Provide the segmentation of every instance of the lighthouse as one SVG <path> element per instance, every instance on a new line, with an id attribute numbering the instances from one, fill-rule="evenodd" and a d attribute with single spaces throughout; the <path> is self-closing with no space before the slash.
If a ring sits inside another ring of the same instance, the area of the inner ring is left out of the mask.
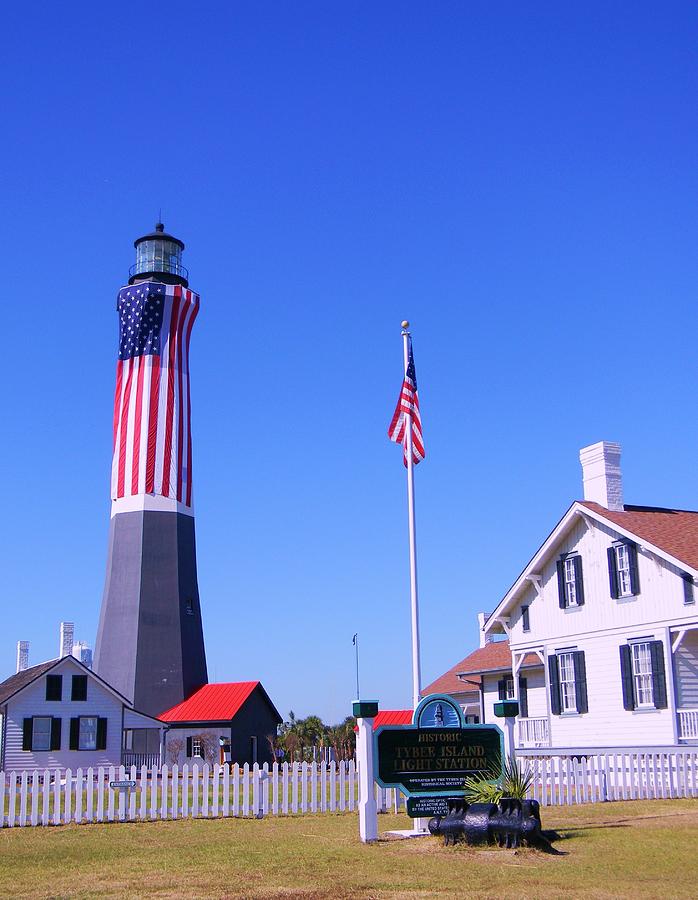
<path id="1" fill-rule="evenodd" d="M 113 449 L 111 479 L 111 514 L 106 578 L 94 658 L 94 671 L 145 713 L 156 715 L 182 701 L 208 681 L 197 578 L 192 480 L 191 400 L 189 378 L 189 348 L 192 329 L 199 311 L 199 296 L 189 288 L 188 273 L 181 261 L 184 242 L 166 232 L 160 221 L 153 232 L 135 240 L 136 257 L 127 285 L 120 289 L 117 299 L 119 333 L 113 425 Z"/>

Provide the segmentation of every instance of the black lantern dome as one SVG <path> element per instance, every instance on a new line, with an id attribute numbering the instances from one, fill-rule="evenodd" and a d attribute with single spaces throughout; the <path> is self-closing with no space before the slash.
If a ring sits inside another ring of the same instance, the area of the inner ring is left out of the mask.
<path id="1" fill-rule="evenodd" d="M 181 255 L 185 245 L 181 240 L 165 232 L 163 222 L 158 222 L 155 227 L 155 231 L 136 239 L 133 244 L 136 249 L 136 262 L 129 270 L 129 284 L 150 280 L 155 280 L 170 284 L 177 284 L 188 287 L 188 271 L 181 263 Z"/>

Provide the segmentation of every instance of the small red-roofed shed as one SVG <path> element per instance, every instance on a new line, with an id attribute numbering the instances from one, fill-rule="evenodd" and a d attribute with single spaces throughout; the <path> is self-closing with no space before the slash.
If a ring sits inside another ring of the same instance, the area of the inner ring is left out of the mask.
<path id="1" fill-rule="evenodd" d="M 205 684 L 185 700 L 160 714 L 159 718 L 169 725 L 166 744 L 166 761 L 170 764 L 193 763 L 197 761 L 261 764 L 274 761 L 272 743 L 282 719 L 259 680 L 242 682 Z"/>

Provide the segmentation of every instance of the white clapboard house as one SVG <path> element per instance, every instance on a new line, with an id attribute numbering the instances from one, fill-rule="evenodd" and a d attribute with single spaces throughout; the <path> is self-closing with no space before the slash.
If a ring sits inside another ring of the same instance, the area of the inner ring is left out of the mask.
<path id="1" fill-rule="evenodd" d="M 499 699 L 520 699 L 516 736 L 517 748 L 600 749 L 615 747 L 672 747 L 698 743 L 698 612 L 695 598 L 698 573 L 698 511 L 624 505 L 619 445 L 602 441 L 580 451 L 585 499 L 573 502 L 490 616 L 480 615 L 480 647 L 433 683 L 459 695 L 459 683 L 480 683 L 479 713 L 483 722 L 495 722 L 494 705 Z"/>
<path id="2" fill-rule="evenodd" d="M 636 746 L 673 746 L 698 742 L 698 615 L 695 598 L 698 569 L 698 511 L 624 505 L 619 444 L 601 442 L 580 451 L 585 500 L 573 502 L 482 627 L 484 640 L 501 633 L 508 637 L 512 662 L 509 680 L 490 680 L 484 699 L 484 713 L 489 722 L 491 705 L 503 692 L 518 697 L 523 670 L 526 674 L 526 707 L 517 724 L 518 747 L 589 748 Z"/>
<path id="3" fill-rule="evenodd" d="M 79 768 L 160 763 L 164 722 L 136 711 L 128 701 L 73 655 L 60 658 L 21 670 L 0 684 L 0 771 L 10 771 Z M 150 749 L 149 753 L 125 752 L 124 747 L 127 736 L 131 749 L 135 745 Z"/>

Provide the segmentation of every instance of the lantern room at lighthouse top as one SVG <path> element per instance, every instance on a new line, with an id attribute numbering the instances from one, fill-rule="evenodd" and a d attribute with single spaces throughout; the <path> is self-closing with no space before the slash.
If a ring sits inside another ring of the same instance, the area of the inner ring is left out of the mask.
<path id="1" fill-rule="evenodd" d="M 129 284 L 150 280 L 156 280 L 170 284 L 177 284 L 188 287 L 188 270 L 181 264 L 181 256 L 185 245 L 181 240 L 165 232 L 163 222 L 158 222 L 155 227 L 155 231 L 136 239 L 133 244 L 136 249 L 136 262 L 129 270 Z"/>

